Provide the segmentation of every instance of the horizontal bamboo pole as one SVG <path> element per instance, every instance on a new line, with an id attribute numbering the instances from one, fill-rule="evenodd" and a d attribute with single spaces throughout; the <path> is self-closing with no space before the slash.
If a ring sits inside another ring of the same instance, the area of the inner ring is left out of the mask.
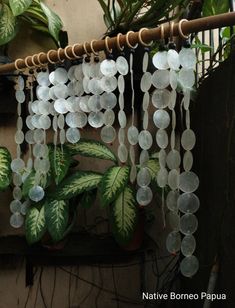
<path id="1" fill-rule="evenodd" d="M 184 22 L 180 25 L 182 30 L 185 35 L 192 33 L 228 26 L 231 26 L 235 24 L 235 11 L 230 13 L 220 14 L 218 15 L 206 17 Z M 27 64 L 30 66 L 34 66 L 34 63 L 40 65 L 37 58 L 38 53 L 34 55 L 26 57 L 25 59 L 17 60 L 17 68 L 14 62 L 7 64 L 0 65 L 0 74 L 11 72 L 18 68 L 23 69 L 27 67 L 25 60 L 27 57 Z M 66 51 L 65 53 L 65 49 L 60 48 L 59 50 L 51 50 L 49 56 L 51 60 L 55 62 L 59 62 L 70 57 L 74 58 L 72 51 L 72 47 L 67 47 Z M 147 43 L 153 40 L 161 39 L 161 32 L 160 27 L 156 28 L 148 29 L 142 31 L 141 36 L 142 40 Z M 92 53 L 91 43 L 86 43 L 84 48 L 84 44 L 75 44 L 73 51 L 78 57 L 84 55 L 86 52 L 85 48 L 87 49 L 87 52 Z M 93 49 L 97 52 L 106 50 L 105 40 L 97 40 L 92 43 Z M 130 33 L 128 38 L 131 45 L 134 45 L 139 42 L 139 32 Z M 113 37 L 108 40 L 108 44 L 109 48 L 117 48 L 117 37 Z M 169 24 L 164 24 L 164 37 L 166 38 L 170 36 L 171 28 Z M 41 64 L 48 64 L 48 58 L 46 53 L 40 53 L 40 60 Z M 121 46 L 127 46 L 126 35 L 119 35 L 119 42 Z M 179 36 L 179 24 L 175 23 L 173 29 L 173 36 Z M 34 62 L 32 62 L 32 57 Z"/>

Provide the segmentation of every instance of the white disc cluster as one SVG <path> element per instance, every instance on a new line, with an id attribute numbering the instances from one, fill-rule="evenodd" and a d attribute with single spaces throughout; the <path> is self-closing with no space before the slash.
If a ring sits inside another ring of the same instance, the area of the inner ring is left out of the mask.
<path id="1" fill-rule="evenodd" d="M 153 74 L 153 84 L 157 88 L 154 92 L 152 98 L 153 104 L 157 109 L 154 115 L 154 122 L 158 130 L 156 136 L 157 143 L 160 148 L 159 156 L 159 160 L 161 168 L 158 174 L 158 183 L 160 187 L 169 186 L 170 190 L 166 198 L 166 205 L 169 210 L 168 219 L 172 230 L 169 234 L 166 241 L 166 245 L 169 252 L 174 254 L 181 250 L 182 253 L 185 257 L 181 262 L 180 266 L 181 272 L 184 276 L 189 277 L 193 276 L 198 270 L 198 260 L 193 254 L 196 247 L 196 243 L 193 234 L 196 231 L 198 223 L 195 214 L 199 206 L 199 199 L 194 193 L 197 189 L 199 185 L 199 180 L 196 174 L 191 171 L 193 163 L 193 156 L 191 152 L 195 144 L 196 140 L 195 134 L 190 128 L 190 114 L 189 110 L 190 98 L 190 92 L 194 85 L 195 81 L 195 71 L 196 58 L 192 49 L 188 48 L 182 48 L 179 54 L 173 49 L 156 53 L 153 58 L 153 63 L 158 70 Z M 176 114 L 174 109 L 176 101 L 176 89 L 182 90 L 183 94 L 183 107 L 185 111 L 185 116 L 186 128 L 181 137 L 181 145 L 184 151 L 183 160 L 178 149 L 176 149 L 175 143 Z M 170 118 L 172 126 L 170 138 L 170 148 L 167 154 L 165 149 L 168 147 L 169 139 L 166 130 L 170 123 Z M 180 167 L 182 161 L 184 171 L 180 174 Z M 168 112 L 165 108 L 171 109 L 171 119 Z M 181 232 L 185 236 L 181 241 Z M 182 217 L 179 213 L 183 213 Z M 169 89 L 170 85 L 171 91 Z"/>

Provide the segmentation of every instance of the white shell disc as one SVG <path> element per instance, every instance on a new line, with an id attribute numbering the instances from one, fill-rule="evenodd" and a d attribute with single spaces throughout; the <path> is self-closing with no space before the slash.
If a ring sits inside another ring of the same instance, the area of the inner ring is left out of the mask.
<path id="1" fill-rule="evenodd" d="M 120 144 L 118 148 L 118 157 L 121 162 L 124 163 L 127 161 L 128 155 L 128 151 L 126 146 L 124 145 L 126 144 Z"/>
<path id="2" fill-rule="evenodd" d="M 103 78 L 102 76 L 101 83 L 101 87 L 103 90 L 104 91 L 110 93 L 108 92 L 113 92 L 117 87 L 117 81 L 116 77 L 112 76 L 104 76 Z"/>
<path id="3" fill-rule="evenodd" d="M 101 130 L 101 140 L 106 143 L 111 143 L 115 140 L 116 136 L 116 131 L 112 126 L 108 125 L 109 126 L 104 126 Z"/>
<path id="4" fill-rule="evenodd" d="M 38 202 L 43 199 L 45 194 L 44 189 L 40 186 L 36 186 L 32 187 L 29 191 L 29 195 L 28 193 L 29 198 L 33 201 Z"/>
<path id="5" fill-rule="evenodd" d="M 194 213 L 199 209 L 200 203 L 199 198 L 193 193 L 184 193 L 180 195 L 177 202 L 178 209 L 183 213 Z"/>
<path id="6" fill-rule="evenodd" d="M 167 51 L 159 51 L 153 56 L 152 60 L 153 64 L 157 69 L 161 70 L 165 70 L 169 68 L 169 65 L 167 59 Z"/>
<path id="7" fill-rule="evenodd" d="M 54 107 L 56 111 L 57 112 L 61 114 L 63 114 L 67 113 L 68 109 L 67 111 L 66 104 L 66 100 L 62 98 L 60 98 L 56 100 L 54 104 Z"/>
<path id="8" fill-rule="evenodd" d="M 153 92 L 152 99 L 152 103 L 154 107 L 161 109 L 163 109 L 167 107 L 170 101 L 171 92 L 169 90 L 165 89 L 157 89 Z"/>
<path id="9" fill-rule="evenodd" d="M 172 231 L 172 232 L 168 234 L 166 242 L 166 247 L 169 252 L 174 254 L 178 252 L 180 250 L 181 244 L 181 238 L 180 233 L 176 231 Z"/>
<path id="10" fill-rule="evenodd" d="M 188 213 L 181 216 L 180 223 L 180 229 L 181 233 L 186 234 L 184 235 L 189 235 L 194 233 L 197 229 L 198 225 L 198 221 L 195 215 L 190 213 L 188 215 Z"/>
<path id="11" fill-rule="evenodd" d="M 146 130 L 142 130 L 139 135 L 138 138 L 139 143 L 140 147 L 144 150 L 149 150 L 151 148 L 153 141 L 153 140 L 152 136 L 150 132 Z"/>
<path id="12" fill-rule="evenodd" d="M 127 61 L 123 56 L 119 56 L 116 61 L 116 66 L 117 70 L 119 73 L 119 74 L 123 75 L 127 75 L 129 70 L 129 66 Z"/>
<path id="13" fill-rule="evenodd" d="M 152 77 L 152 82 L 155 87 L 159 89 L 163 89 L 168 87 L 169 85 L 170 80 L 169 77 L 169 71 L 167 70 L 158 70 L 156 71 L 155 71 Z"/>
<path id="14" fill-rule="evenodd" d="M 154 112 L 153 119 L 155 126 L 161 129 L 165 129 L 169 126 L 170 122 L 170 117 L 167 111 L 163 110 L 158 110 Z"/>
<path id="15" fill-rule="evenodd" d="M 104 122 L 104 117 L 103 113 L 99 111 L 100 112 L 91 112 L 88 117 L 88 121 L 89 125 L 95 128 L 99 128 L 99 127 L 103 126 Z"/>
<path id="16" fill-rule="evenodd" d="M 168 51 L 167 58 L 168 64 L 170 68 L 170 69 L 177 70 L 179 69 L 180 65 L 179 59 L 179 55 L 177 51 L 173 49 L 169 49 Z"/>
<path id="17" fill-rule="evenodd" d="M 12 214 L 10 218 L 10 225 L 14 228 L 19 228 L 23 226 L 24 220 L 23 216 L 19 213 L 17 212 L 13 214 Z"/>
<path id="18" fill-rule="evenodd" d="M 196 65 L 196 61 L 197 61 L 195 53 L 191 48 L 182 48 L 180 52 L 179 53 L 179 58 L 180 64 L 181 64 L 183 68 L 190 69 L 194 69 Z"/>
<path id="19" fill-rule="evenodd" d="M 187 88 L 192 88 L 195 83 L 195 75 L 194 70 L 190 69 L 186 69 L 182 68 L 179 73 L 179 82 L 181 83 L 182 87 Z"/>
<path id="20" fill-rule="evenodd" d="M 67 141 L 73 144 L 78 142 L 80 139 L 81 138 L 79 129 L 77 128 L 68 128 L 66 132 L 66 137 Z"/>
<path id="21" fill-rule="evenodd" d="M 152 74 L 149 72 L 145 72 L 142 76 L 140 86 L 142 92 L 147 92 L 150 88 L 152 84 Z"/>
<path id="22" fill-rule="evenodd" d="M 131 125 L 128 129 L 127 135 L 129 143 L 132 145 L 136 145 L 138 142 L 138 138 L 139 132 L 137 128 L 138 127 L 132 126 Z"/>
<path id="23" fill-rule="evenodd" d="M 188 235 L 184 237 L 181 244 L 181 251 L 183 255 L 187 257 L 191 256 L 194 252 L 196 248 L 196 241 L 193 235 Z"/>
<path id="24" fill-rule="evenodd" d="M 94 95 L 90 96 L 90 97 L 88 101 L 88 106 L 91 111 L 96 112 L 100 111 L 102 108 L 100 102 L 100 96 L 98 95 Z"/>
<path id="25" fill-rule="evenodd" d="M 100 70 L 103 75 L 106 76 L 110 77 L 115 75 L 117 72 L 116 62 L 114 60 L 106 59 L 102 61 L 100 65 Z"/>
<path id="26" fill-rule="evenodd" d="M 100 98 L 100 103 L 103 109 L 112 109 L 116 106 L 117 102 L 117 96 L 116 98 L 115 94 L 111 93 L 106 93 L 106 92 L 102 94 Z"/>
<path id="27" fill-rule="evenodd" d="M 193 172 L 189 171 L 188 172 L 184 172 L 180 174 L 179 183 L 179 187 L 181 191 L 190 193 L 195 191 L 198 189 L 199 185 L 199 179 L 197 175 Z"/>
<path id="28" fill-rule="evenodd" d="M 152 189 L 151 191 L 150 187 L 146 186 L 144 187 L 142 187 L 138 188 L 137 192 L 136 199 L 139 205 L 144 206 L 148 205 L 152 200 L 153 196 Z"/>
<path id="29" fill-rule="evenodd" d="M 187 277 L 191 277 L 195 275 L 199 268 L 199 264 L 198 260 L 194 255 L 186 257 L 181 261 L 180 266 L 180 270 L 183 276 Z"/>
<path id="30" fill-rule="evenodd" d="M 68 76 L 67 72 L 64 68 L 58 67 L 60 68 L 56 68 L 56 70 L 54 72 L 54 78 L 55 82 L 61 84 L 65 84 L 68 80 Z"/>

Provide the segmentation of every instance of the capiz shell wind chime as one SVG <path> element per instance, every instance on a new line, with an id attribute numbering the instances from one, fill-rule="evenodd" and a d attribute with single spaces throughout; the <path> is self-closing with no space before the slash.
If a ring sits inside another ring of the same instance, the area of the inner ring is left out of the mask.
<path id="1" fill-rule="evenodd" d="M 12 170 L 14 174 L 14 183 L 13 200 L 10 206 L 12 213 L 10 221 L 11 225 L 16 228 L 21 227 L 24 221 L 23 216 L 31 202 L 40 202 L 45 196 L 44 188 L 47 175 L 50 169 L 48 154 L 50 150 L 47 144 L 47 131 L 52 128 L 53 132 L 54 160 L 58 151 L 62 151 L 65 143 L 78 143 L 81 137 L 81 129 L 88 125 L 98 130 L 101 140 L 106 143 L 111 144 L 118 138 L 117 155 L 121 165 L 130 162 L 130 182 L 136 186 L 136 200 L 140 206 L 146 206 L 152 202 L 153 194 L 150 186 L 151 175 L 147 166 L 152 148 L 157 145 L 159 149 L 159 161 L 160 169 L 157 176 L 158 185 L 162 188 L 162 210 L 163 224 L 165 228 L 165 203 L 168 209 L 166 221 L 170 223 L 171 232 L 167 236 L 166 245 L 169 252 L 175 254 L 181 250 L 184 257 L 181 262 L 180 269 L 183 276 L 192 277 L 198 270 L 198 259 L 193 255 L 196 245 L 193 234 L 197 228 L 197 219 L 194 214 L 199 206 L 199 200 L 195 193 L 199 184 L 199 180 L 196 174 L 191 171 L 193 163 L 193 156 L 191 151 L 195 145 L 196 139 L 194 132 L 190 129 L 190 94 L 195 82 L 195 70 L 196 59 L 193 51 L 188 44 L 183 47 L 178 54 L 173 39 L 174 22 L 170 25 L 171 34 L 167 48 L 163 43 L 152 60 L 156 70 L 152 73 L 148 71 L 150 57 L 149 53 L 152 42 L 147 44 L 141 37 L 146 28 L 141 29 L 138 34 L 138 41 L 144 48 L 142 63 L 142 75 L 139 86 L 143 95 L 141 108 L 143 115 L 142 127 L 136 127 L 135 120 L 135 92 L 133 64 L 135 60 L 135 49 L 139 43 L 131 44 L 129 38 L 131 31 L 126 34 L 126 44 L 130 49 L 130 55 L 127 61 L 120 40 L 121 33 L 116 37 L 116 44 L 120 53 L 115 60 L 109 44 L 109 36 L 104 39 L 107 58 L 100 62 L 99 55 L 94 48 L 94 39 L 89 46 L 93 56 L 88 51 L 87 41 L 83 45 L 85 56 L 78 56 L 75 52 L 75 45 L 66 47 L 64 51 L 65 57 L 72 61 L 69 69 L 64 66 L 60 54 L 62 48 L 58 49 L 57 56 L 61 65 L 57 65 L 50 57 L 51 49 L 47 54 L 47 60 L 55 69 L 50 69 L 40 62 L 41 53 L 32 57 L 33 66 L 28 65 L 28 56 L 25 60 L 26 67 L 34 69 L 28 77 L 29 81 L 30 99 L 28 105 L 28 114 L 26 119 L 27 133 L 22 133 L 23 123 L 21 115 L 21 106 L 25 101 L 24 87 L 25 83 L 21 74 L 18 78 L 16 88 L 16 95 L 18 115 L 15 139 L 17 146 L 17 156 L 12 162 Z M 177 134 L 176 112 L 177 96 L 183 96 L 181 104 L 185 129 L 181 135 Z M 128 118 L 125 111 L 125 101 L 124 96 L 128 73 L 130 77 L 131 93 L 131 121 L 128 127 Z M 22 195 L 21 186 L 31 172 L 35 172 L 35 182 L 25 201 Z M 29 147 L 29 156 L 26 166 L 21 157 L 21 144 L 25 141 Z M 119 127 L 117 133 L 115 126 L 115 108 L 118 104 L 117 119 Z M 181 20 L 178 26 L 181 37 L 186 38 L 182 31 L 181 26 L 185 20 Z M 161 42 L 165 42 L 164 27 L 161 25 Z M 153 115 L 149 116 L 150 102 L 155 109 Z M 150 131 L 150 124 L 154 124 L 156 129 L 153 136 Z M 137 145 L 141 154 L 136 158 Z M 68 48 L 71 48 L 72 56 L 68 55 Z M 175 142 L 180 137 L 180 146 Z M 32 88 L 36 84 L 36 91 Z M 35 70 L 38 65 L 41 69 Z M 36 57 L 39 64 L 35 63 Z"/>

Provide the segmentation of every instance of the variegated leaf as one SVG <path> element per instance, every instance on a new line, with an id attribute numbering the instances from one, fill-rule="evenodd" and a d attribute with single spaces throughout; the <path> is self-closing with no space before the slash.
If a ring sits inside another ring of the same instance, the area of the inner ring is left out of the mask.
<path id="1" fill-rule="evenodd" d="M 41 173 L 40 175 L 39 182 L 37 182 L 36 174 L 35 171 L 32 171 L 28 176 L 24 182 L 23 184 L 22 191 L 23 196 L 26 198 L 28 197 L 29 190 L 36 185 L 40 185 L 41 187 L 45 188 L 48 186 L 50 179 L 50 173 L 46 174 Z"/>
<path id="2" fill-rule="evenodd" d="M 159 171 L 160 168 L 159 163 L 157 159 L 150 159 L 147 163 L 147 167 L 151 175 L 151 177 L 152 181 L 158 182 L 157 181 L 157 175 Z"/>
<path id="3" fill-rule="evenodd" d="M 100 186 L 101 197 L 102 203 L 105 206 L 113 202 L 117 197 L 123 190 L 127 183 L 129 178 L 130 168 L 126 166 L 124 167 L 115 166 L 108 169 L 103 176 Z"/>
<path id="4" fill-rule="evenodd" d="M 83 208 L 87 209 L 91 207 L 94 203 L 96 199 L 97 194 L 97 190 L 90 190 L 92 191 L 87 191 L 83 193 L 82 197 L 79 203 L 79 205 Z"/>
<path id="5" fill-rule="evenodd" d="M 59 40 L 59 33 L 63 26 L 63 25 L 62 21 L 59 16 L 54 12 L 46 5 L 42 2 L 40 2 L 41 7 L 43 11 L 47 18 L 48 22 L 48 29 L 51 35 L 55 40 L 58 44 Z"/>
<path id="6" fill-rule="evenodd" d="M 56 147 L 56 149 L 49 147 L 50 151 L 49 155 L 51 168 L 52 170 L 52 174 L 57 185 L 63 180 L 66 175 L 71 163 L 71 157 L 68 150 L 69 149 L 63 148 L 63 151 L 60 147 Z"/>
<path id="7" fill-rule="evenodd" d="M 89 191 L 95 189 L 99 184 L 102 178 L 102 175 L 98 173 L 92 172 L 86 171 L 88 172 L 78 171 L 73 175 L 62 182 L 61 183 L 58 187 L 53 195 L 54 198 L 60 200 L 69 199 L 82 193 L 86 191 Z"/>
<path id="8" fill-rule="evenodd" d="M 42 238 L 46 231 L 46 225 L 44 207 L 43 205 L 42 207 L 39 211 L 36 207 L 30 207 L 27 212 L 25 223 L 25 230 L 26 238 L 29 244 L 32 244 L 39 241 Z"/>
<path id="9" fill-rule="evenodd" d="M 114 236 L 118 243 L 124 245 L 128 243 L 132 238 L 133 234 L 135 230 L 138 219 L 138 209 L 136 205 L 135 193 L 128 185 L 121 193 L 114 203 L 111 209 L 111 223 Z"/>
<path id="10" fill-rule="evenodd" d="M 0 23 L 0 45 L 3 45 L 7 43 L 14 38 L 18 30 L 17 22 L 16 19 L 8 5 L 4 4 L 2 4 L 1 14 Z"/>
<path id="11" fill-rule="evenodd" d="M 78 142 L 79 143 L 73 144 L 68 144 L 66 145 L 69 149 L 72 155 L 76 155 L 78 154 L 82 156 L 90 157 L 95 158 L 107 160 L 110 160 L 116 163 L 117 159 L 113 152 L 104 144 L 100 142 L 92 140 L 87 140 L 83 139 Z"/>
<path id="12" fill-rule="evenodd" d="M 69 213 L 69 209 L 68 205 L 65 201 L 61 200 L 52 200 L 54 201 L 49 201 L 45 206 L 45 214 L 46 224 L 49 232 L 54 242 L 57 242 L 63 239 L 68 223 Z"/>
<path id="13" fill-rule="evenodd" d="M 32 1 L 33 0 L 9 0 L 9 4 L 14 16 L 17 16 L 21 14 L 31 5 Z"/>
<path id="14" fill-rule="evenodd" d="M 10 168 L 11 160 L 11 156 L 9 152 L 6 148 L 0 147 L 0 190 L 2 190 L 8 187 L 10 183 L 11 179 L 11 166 Z"/>

